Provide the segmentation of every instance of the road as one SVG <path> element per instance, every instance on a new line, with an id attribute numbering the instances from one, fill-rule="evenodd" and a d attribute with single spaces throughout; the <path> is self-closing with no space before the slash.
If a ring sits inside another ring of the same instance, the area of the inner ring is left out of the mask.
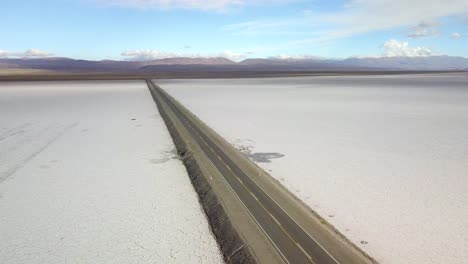
<path id="1" fill-rule="evenodd" d="M 173 102 L 174 99 L 170 97 L 156 85 L 151 81 L 147 81 L 149 87 L 155 100 L 161 100 L 165 102 L 188 131 L 223 177 L 226 182 L 248 211 L 251 216 L 260 227 L 271 242 L 283 258 L 285 263 L 301 263 L 334 264 L 340 263 L 322 246 L 281 207 L 255 181 L 253 175 L 249 175 L 240 168 L 226 153 L 223 149 L 219 146 L 194 122 Z"/>

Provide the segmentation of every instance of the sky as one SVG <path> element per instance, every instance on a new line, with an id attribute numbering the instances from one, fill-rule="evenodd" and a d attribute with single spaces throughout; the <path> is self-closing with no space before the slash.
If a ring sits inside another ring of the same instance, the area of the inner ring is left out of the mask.
<path id="1" fill-rule="evenodd" d="M 145 60 L 172 57 L 225 57 L 237 61 L 247 58 L 331 58 L 446 55 L 468 57 L 468 0 L 331 0 L 327 1 L 311 0 L 94 0 L 2 0 L 0 7 L 0 57 L 24 58 L 51 57 L 65 57 L 96 60 L 112 59 L 117 60 Z"/>

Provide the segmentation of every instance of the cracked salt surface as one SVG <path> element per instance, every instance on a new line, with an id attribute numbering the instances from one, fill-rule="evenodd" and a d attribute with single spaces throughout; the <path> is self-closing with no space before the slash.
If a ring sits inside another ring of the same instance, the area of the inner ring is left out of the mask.
<path id="1" fill-rule="evenodd" d="M 174 155 L 172 141 L 144 82 L 55 82 L 57 83 L 0 84 L 0 263 L 223 263 L 222 258 L 183 165 Z"/>
<path id="2" fill-rule="evenodd" d="M 248 153 L 274 151 L 286 155 L 281 158 L 258 164 L 359 246 L 382 263 L 466 263 L 468 255 L 468 79 L 464 75 L 399 75 L 393 76 L 317 77 L 208 80 L 157 80 L 156 82 L 230 142 L 247 148 Z M 239 138 L 248 140 L 239 142 Z"/>

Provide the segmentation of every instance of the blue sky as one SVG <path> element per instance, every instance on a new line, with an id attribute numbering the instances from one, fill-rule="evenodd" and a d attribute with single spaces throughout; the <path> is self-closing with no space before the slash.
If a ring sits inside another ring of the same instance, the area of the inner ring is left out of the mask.
<path id="1" fill-rule="evenodd" d="M 63 0 L 3 1 L 0 7 L 1 15 L 0 57 L 32 57 L 51 56 L 70 57 L 82 59 L 149 59 L 179 56 L 222 56 L 237 60 L 249 57 L 266 57 L 297 58 L 312 57 L 343 58 L 353 56 L 421 56 L 445 54 L 468 57 L 468 0 L 412 0 L 334 0 L 330 1 L 272 0 Z"/>

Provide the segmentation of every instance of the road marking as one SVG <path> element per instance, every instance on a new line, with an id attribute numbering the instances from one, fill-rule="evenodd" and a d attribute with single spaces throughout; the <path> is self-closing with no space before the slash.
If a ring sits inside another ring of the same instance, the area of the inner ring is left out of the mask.
<path id="1" fill-rule="evenodd" d="M 268 212 L 271 218 L 280 226 L 281 226 L 281 223 L 273 216 L 274 215 Z"/>
<path id="2" fill-rule="evenodd" d="M 274 221 L 288 237 L 290 240 L 294 242 L 296 246 L 300 246 L 296 240 L 289 234 L 287 230 L 285 230 L 279 221 L 266 209 L 262 203 L 258 201 L 258 199 L 257 198 L 258 203 L 270 216 Z M 304 255 L 314 264 L 316 263 L 312 260 L 312 259 L 309 254 Z M 302 251 L 300 252 L 306 253 L 302 247 L 297 247 Z M 246 186 L 245 188 L 250 192 Z"/>
<path id="3" fill-rule="evenodd" d="M 261 186 L 259 185 L 250 177 L 248 175 L 242 168 L 238 166 L 239 169 L 251 180 L 253 184 L 257 187 L 273 201 L 276 205 L 279 208 L 299 227 L 321 248 L 325 251 L 329 257 L 331 257 L 336 263 L 340 263 L 335 259 L 307 232 L 291 217 L 289 215 L 269 194 L 265 192 Z M 313 262 L 310 256 L 291 236 L 281 225 L 277 219 L 266 209 L 262 203 L 258 202 L 266 212 L 269 213 L 272 218 L 284 232 L 309 259 L 313 264 Z M 188 121 L 190 121 L 184 116 L 185 114 L 182 110 L 178 109 L 183 118 L 183 121 L 191 127 L 192 129 L 217 157 L 220 161 L 224 161 L 221 158 L 213 149 L 204 139 L 192 126 Z M 237 194 L 226 180 L 224 175 L 218 170 L 222 176 L 223 180 L 226 182 L 233 192 L 241 202 L 244 206 L 249 214 L 255 219 L 255 218 L 250 211 L 240 199 Z M 271 239 L 268 234 L 264 231 L 262 226 L 255 220 L 259 226 L 277 249 L 280 254 L 284 257 L 281 251 Z M 222 150 L 214 140 L 210 140 L 228 159 L 235 164 L 235 162 L 228 157 L 226 153 Z M 243 181 L 238 177 L 236 177 L 244 187 L 254 198 L 258 201 L 258 198 L 250 192 L 250 190 L 245 186 Z M 177 108 L 176 104 L 167 104 L 169 108 Z M 171 109 L 176 118 L 181 119 L 176 113 L 177 112 Z M 169 97 L 161 96 L 165 100 L 172 102 Z M 230 167 L 223 162 L 228 169 L 232 171 Z M 286 258 L 284 259 L 289 262 Z M 159 93 L 163 92 L 158 91 Z"/>
<path id="4" fill-rule="evenodd" d="M 257 197 L 256 198 L 255 194 L 249 191 L 249 192 L 254 199 L 258 201 L 259 201 Z"/>
<path id="5" fill-rule="evenodd" d="M 208 144 L 207 144 L 210 150 L 214 153 L 215 153 L 215 152 L 212 147 Z"/>
<path id="6" fill-rule="evenodd" d="M 291 236 L 281 225 L 281 223 L 267 210 L 263 204 L 259 202 L 258 198 L 251 192 L 240 178 L 236 176 L 238 180 L 249 193 L 257 200 L 259 205 L 267 212 L 274 221 L 289 238 L 289 239 L 293 241 L 297 247 L 302 251 L 300 252 L 306 253 L 305 256 L 313 263 L 314 263 L 310 257 L 303 249 Z M 237 194 L 226 180 L 224 175 L 218 170 L 218 171 L 231 190 L 236 196 L 247 211 L 255 221 L 259 227 L 263 230 L 264 233 L 269 239 L 278 251 L 282 256 L 285 261 L 289 263 L 289 262 L 281 251 L 276 245 L 256 219 Z M 202 137 L 198 134 L 192 126 L 190 126 L 196 133 L 204 143 L 208 145 L 210 149 L 217 157 L 221 161 L 223 161 L 223 164 L 231 170 L 230 168 L 221 158 Z M 215 145 L 219 148 L 216 143 L 212 141 Z M 264 191 L 261 188 L 259 189 Z M 256 185 L 254 181 L 255 186 Z M 246 176 L 245 172 L 244 173 Z M 271 197 L 270 198 L 272 201 Z"/>
<path id="7" fill-rule="evenodd" d="M 299 245 L 298 244 L 287 231 L 283 228 L 281 224 L 265 207 L 259 200 L 250 190 L 238 176 L 236 176 L 237 179 L 243 186 L 254 198 L 257 202 L 270 216 L 273 220 L 281 229 L 288 237 L 290 240 L 294 242 L 296 246 Z M 221 158 L 212 148 L 210 145 L 208 145 L 210 149 L 216 156 L 225 166 L 229 168 L 227 165 Z M 315 264 L 310 257 L 310 255 L 306 254 L 305 256 L 314 264 Z M 198 133 L 196 134 L 200 137 L 201 141 L 207 143 Z M 298 247 L 303 254 L 304 252 L 302 247 Z M 250 212 L 250 211 L 246 206 L 246 210 L 253 216 Z M 222 177 L 226 177 L 218 170 Z M 280 254 L 284 256 L 281 251 L 280 250 Z M 256 220 L 257 224 L 261 226 Z M 264 231 L 267 236 L 269 235 Z M 273 244 L 275 244 L 272 240 L 270 239 L 271 240 Z M 235 193 L 234 189 L 232 191 Z M 276 244 L 275 247 L 279 250 L 276 246 Z M 217 144 L 213 142 L 215 145 Z M 237 197 L 237 192 L 236 195 Z"/>
<path id="8" fill-rule="evenodd" d="M 237 166 L 253 183 L 256 186 L 275 203 L 277 207 L 281 209 L 292 221 L 293 222 L 311 239 L 336 263 L 339 264 L 341 263 L 338 261 L 314 238 L 300 225 L 276 202 L 258 183 L 256 183 L 254 179 L 248 176 L 248 174 L 239 166 Z M 225 154 L 221 149 L 216 142 L 212 140 L 211 142 L 222 152 L 227 156 L 226 152 Z M 234 164 L 235 162 L 231 160 Z M 263 206 L 260 202 L 259 204 Z"/>
<path id="9" fill-rule="evenodd" d="M 227 165 L 224 161 L 223 164 L 228 170 L 232 172 L 232 170 L 229 165 Z"/>
<path id="10" fill-rule="evenodd" d="M 236 175 L 236 179 L 243 185 L 244 185 L 243 181 L 238 177 Z"/>
<path id="11" fill-rule="evenodd" d="M 242 206 L 250 216 L 256 224 L 263 232 L 263 233 L 280 255 L 287 264 L 291 264 L 284 254 L 281 250 L 272 239 L 269 234 L 265 231 L 263 227 L 258 221 L 256 218 L 250 211 L 242 200 L 234 190 L 232 187 L 223 175 L 217 168 L 209 157 L 207 157 L 208 160 L 211 164 L 218 172 L 219 175 L 221 175 L 221 179 L 231 191 L 238 200 Z"/>
<path id="12" fill-rule="evenodd" d="M 300 244 L 292 238 L 292 236 L 282 227 L 284 226 L 279 225 L 280 227 L 286 234 L 295 244 L 295 246 L 299 248 L 299 250 L 301 250 L 304 254 L 305 252 L 305 256 L 308 257 L 309 261 L 314 264 L 315 264 L 315 263 L 308 253 L 306 252 L 305 251 L 301 245 L 300 247 Z"/>
<path id="13" fill-rule="evenodd" d="M 300 244 L 296 242 L 296 246 L 309 258 L 312 263 L 313 261 L 312 257 L 308 254 Z"/>

